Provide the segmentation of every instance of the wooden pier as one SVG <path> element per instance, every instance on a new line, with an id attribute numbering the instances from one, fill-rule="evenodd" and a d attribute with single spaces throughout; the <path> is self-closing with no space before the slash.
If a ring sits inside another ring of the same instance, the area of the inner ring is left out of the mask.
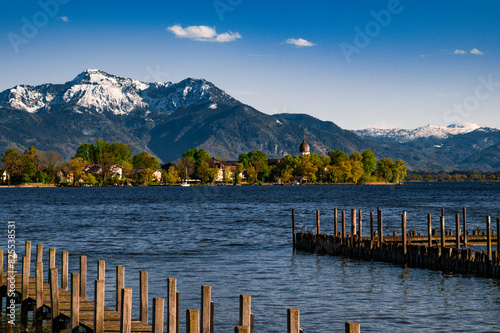
<path id="1" fill-rule="evenodd" d="M 351 233 L 346 234 L 346 213 L 342 210 L 341 219 L 341 229 L 337 232 L 337 215 L 338 209 L 334 209 L 334 235 L 320 234 L 320 213 L 316 210 L 316 223 L 310 232 L 295 232 L 296 225 L 295 210 L 292 208 L 292 228 L 294 249 L 321 254 L 339 255 L 357 259 L 381 261 L 424 268 L 437 269 L 445 271 L 491 277 L 500 278 L 500 244 L 499 240 L 500 226 L 500 217 L 496 221 L 496 232 L 491 228 L 491 216 L 485 216 L 485 230 L 474 229 L 469 231 L 467 228 L 466 209 L 463 209 L 462 220 L 459 214 L 455 214 L 454 224 L 455 236 L 452 229 L 446 229 L 443 209 L 439 221 L 439 229 L 432 229 L 432 219 L 431 214 L 427 214 L 427 235 L 422 235 L 414 230 L 407 230 L 407 223 L 406 212 L 401 213 L 401 224 L 400 237 L 397 230 L 384 236 L 382 209 L 377 208 L 376 221 L 374 211 L 370 212 L 370 231 L 367 236 L 363 236 L 363 228 L 362 211 L 351 210 Z M 486 247 L 486 251 L 473 251 L 472 246 L 479 246 Z M 496 247 L 496 251 L 491 250 Z"/>
<path id="2" fill-rule="evenodd" d="M 148 271 L 140 271 L 140 289 L 139 319 L 131 318 L 132 300 L 132 289 L 125 288 L 125 266 L 116 266 L 116 305 L 114 309 L 105 306 L 105 261 L 97 261 L 97 275 L 94 284 L 94 294 L 91 300 L 87 298 L 87 256 L 80 256 L 79 272 L 69 273 L 69 255 L 66 250 L 61 253 L 60 272 L 56 267 L 56 251 L 53 247 L 49 249 L 48 267 L 45 271 L 46 281 L 44 279 L 43 244 L 37 244 L 35 267 L 35 276 L 30 276 L 31 254 L 31 242 L 27 241 L 25 247 L 25 254 L 20 262 L 22 266 L 21 273 L 17 272 L 16 255 L 9 251 L 5 262 L 4 250 L 0 248 L 0 311 L 4 312 L 0 319 L 0 332 L 8 333 L 33 331 L 37 333 L 50 332 L 116 333 L 142 333 L 146 332 L 159 333 L 180 333 L 180 315 L 179 302 L 180 296 L 175 278 L 166 279 L 167 298 L 154 298 L 151 324 L 148 320 Z M 211 286 L 202 285 L 200 309 L 186 309 L 186 333 L 214 333 L 215 311 L 214 303 L 211 299 Z M 240 295 L 239 325 L 235 327 L 235 332 L 254 333 L 254 315 L 251 311 L 251 295 Z M 304 333 L 300 326 L 298 309 L 287 309 L 287 333 Z M 360 323 L 346 323 L 345 332 L 360 332 Z"/>

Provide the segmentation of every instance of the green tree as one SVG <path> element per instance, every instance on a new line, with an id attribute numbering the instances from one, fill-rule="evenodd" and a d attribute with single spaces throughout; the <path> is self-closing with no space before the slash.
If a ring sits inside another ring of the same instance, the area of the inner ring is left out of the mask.
<path id="1" fill-rule="evenodd" d="M 113 163 L 122 165 L 125 162 L 132 162 L 133 153 L 131 147 L 126 145 L 120 142 L 116 142 L 111 145 L 110 152 L 112 153 L 113 157 Z"/>
<path id="2" fill-rule="evenodd" d="M 370 176 L 371 176 L 376 169 L 377 167 L 377 159 L 374 153 L 370 150 L 368 149 L 363 151 L 362 156 L 362 161 L 365 173 Z"/>
<path id="3" fill-rule="evenodd" d="M 350 159 L 354 161 L 362 161 L 363 155 L 358 152 L 354 152 L 350 155 Z"/>
<path id="4" fill-rule="evenodd" d="M 377 164 L 377 168 L 376 173 L 377 176 L 382 178 L 383 179 L 387 182 L 392 182 L 392 181 L 394 177 L 392 170 L 393 170 L 393 165 L 394 163 L 392 159 L 386 158 L 384 157 L 379 160 Z"/>
<path id="5" fill-rule="evenodd" d="M 3 155 L 1 161 L 8 175 L 8 180 L 10 186 L 10 180 L 21 181 L 20 177 L 23 166 L 22 155 L 18 150 L 14 149 L 8 149 Z"/>
<path id="6" fill-rule="evenodd" d="M 239 163 L 240 163 L 245 167 L 243 168 L 248 168 L 250 161 L 248 155 L 249 154 L 244 153 L 239 155 Z"/>
<path id="7" fill-rule="evenodd" d="M 171 165 L 165 174 L 165 179 L 168 184 L 172 184 L 177 183 L 177 181 L 179 177 L 179 173 L 176 167 L 172 165 Z"/>
<path id="8" fill-rule="evenodd" d="M 84 143 L 79 146 L 79 147 L 76 152 L 75 157 L 80 157 L 85 161 L 90 164 L 95 164 L 96 162 L 97 152 L 97 148 L 95 145 L 88 143 Z"/>
<path id="9" fill-rule="evenodd" d="M 144 150 L 144 152 L 134 155 L 132 160 L 134 168 L 140 168 L 159 169 L 160 165 L 158 160 L 155 156 L 151 156 L 146 152 Z"/>
<path id="10" fill-rule="evenodd" d="M 331 165 L 335 165 L 343 161 L 345 161 L 349 160 L 349 156 L 340 150 L 333 151 L 333 150 L 327 153 L 330 158 L 330 163 Z"/>
<path id="11" fill-rule="evenodd" d="M 40 162 L 38 152 L 34 146 L 30 146 L 30 148 L 26 151 L 24 153 L 22 157 L 22 181 L 27 183 L 34 182 L 38 182 L 40 178 Z"/>
<path id="12" fill-rule="evenodd" d="M 134 177 L 135 180 L 138 184 L 143 185 L 147 185 L 153 182 L 153 177 L 154 169 L 146 168 L 136 173 Z"/>
<path id="13" fill-rule="evenodd" d="M 351 168 L 351 176 L 350 178 L 351 182 L 357 184 L 359 181 L 364 172 L 363 164 L 362 163 L 360 159 L 358 160 L 350 160 Z M 358 153 L 360 156 L 362 155 Z"/>
<path id="14" fill-rule="evenodd" d="M 62 158 L 60 154 L 54 151 L 48 151 L 41 154 L 40 157 L 41 166 L 45 171 L 47 175 L 47 183 L 51 184 L 55 182 L 57 172 L 60 167 L 60 162 Z"/>
<path id="15" fill-rule="evenodd" d="M 247 178 L 249 183 L 253 184 L 257 183 L 258 179 L 258 174 L 255 167 L 251 164 L 246 169 Z"/>
<path id="16" fill-rule="evenodd" d="M 73 185 L 75 185 L 77 181 L 85 177 L 85 166 L 87 163 L 81 157 L 77 157 L 72 159 L 71 159 L 69 163 L 66 166 L 67 171 L 73 173 Z"/>
<path id="17" fill-rule="evenodd" d="M 393 182 L 396 183 L 402 182 L 407 173 L 407 168 L 402 160 L 396 160 L 391 169 L 393 176 Z"/>

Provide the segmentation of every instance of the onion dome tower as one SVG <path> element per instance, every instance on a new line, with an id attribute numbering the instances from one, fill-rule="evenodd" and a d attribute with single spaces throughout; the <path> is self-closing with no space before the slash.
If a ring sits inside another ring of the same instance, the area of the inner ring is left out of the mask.
<path id="1" fill-rule="evenodd" d="M 310 153 L 310 147 L 308 143 L 304 139 L 302 143 L 300 145 L 299 150 L 301 155 L 309 155 Z"/>

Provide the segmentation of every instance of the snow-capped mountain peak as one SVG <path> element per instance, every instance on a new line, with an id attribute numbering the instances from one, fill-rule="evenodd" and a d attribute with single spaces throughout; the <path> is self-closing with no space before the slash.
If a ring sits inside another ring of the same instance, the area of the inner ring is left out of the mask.
<path id="1" fill-rule="evenodd" d="M 464 122 L 453 124 L 446 126 L 430 124 L 412 130 L 408 129 L 402 129 L 398 128 L 386 129 L 371 128 L 360 130 L 354 130 L 355 133 L 362 137 L 370 137 L 380 139 L 388 139 L 402 143 L 412 141 L 421 138 L 430 138 L 432 137 L 440 139 L 445 139 L 453 135 L 463 134 L 471 132 L 484 127 L 472 123 Z"/>
<path id="2" fill-rule="evenodd" d="M 55 85 L 49 84 L 35 87 L 29 86 L 17 86 L 0 93 L 0 104 L 8 105 L 14 108 L 33 113 L 44 112 L 55 112 L 62 109 L 70 109 L 75 112 L 82 113 L 88 112 L 105 113 L 111 113 L 115 115 L 126 115 L 136 110 L 157 111 L 165 113 L 171 113 L 181 108 L 207 102 L 232 103 L 238 102 L 208 81 L 189 78 L 175 84 L 168 82 L 147 83 L 132 79 L 113 75 L 97 69 L 87 69 L 65 84 Z"/>

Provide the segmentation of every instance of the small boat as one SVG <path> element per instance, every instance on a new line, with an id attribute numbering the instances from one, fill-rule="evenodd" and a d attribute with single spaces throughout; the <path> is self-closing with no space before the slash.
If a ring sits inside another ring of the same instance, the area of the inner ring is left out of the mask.
<path id="1" fill-rule="evenodd" d="M 191 185 L 185 181 L 179 184 L 181 185 L 179 186 L 188 187 Z"/>

